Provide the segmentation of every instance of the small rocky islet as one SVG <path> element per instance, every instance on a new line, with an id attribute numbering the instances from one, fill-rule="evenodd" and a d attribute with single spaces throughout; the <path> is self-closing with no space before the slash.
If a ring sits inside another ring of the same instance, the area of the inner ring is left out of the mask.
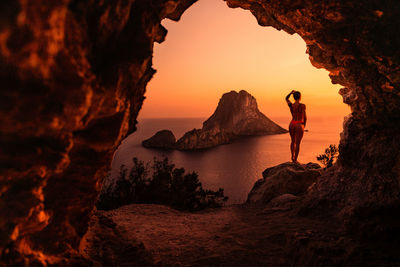
<path id="1" fill-rule="evenodd" d="M 176 141 L 174 134 L 169 130 L 161 130 L 151 137 L 143 141 L 142 145 L 147 148 L 187 150 L 196 150 L 210 148 L 220 145 L 230 143 L 239 138 L 251 136 L 281 134 L 289 132 L 271 120 L 259 111 L 256 99 L 244 90 L 238 92 L 233 91 L 223 94 L 214 113 L 204 122 L 202 129 L 194 129 L 185 133 L 181 138 Z"/>

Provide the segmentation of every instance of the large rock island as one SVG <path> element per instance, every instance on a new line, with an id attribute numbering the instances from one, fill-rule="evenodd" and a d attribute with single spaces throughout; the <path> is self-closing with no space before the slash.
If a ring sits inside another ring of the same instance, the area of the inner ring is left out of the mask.
<path id="1" fill-rule="evenodd" d="M 233 91 L 223 94 L 213 115 L 204 122 L 202 129 L 194 129 L 186 133 L 172 146 L 169 143 L 168 148 L 172 148 L 180 150 L 193 150 L 209 148 L 229 143 L 239 138 L 247 136 L 267 135 L 287 133 L 287 131 L 272 121 L 259 111 L 256 99 L 244 90 L 239 92 Z M 149 144 L 154 142 L 159 133 L 147 140 L 143 141 L 144 147 L 152 147 Z M 161 142 L 157 142 L 158 145 L 153 147 L 158 148 L 163 148 L 158 144 Z M 147 141 L 152 139 L 152 142 Z"/>

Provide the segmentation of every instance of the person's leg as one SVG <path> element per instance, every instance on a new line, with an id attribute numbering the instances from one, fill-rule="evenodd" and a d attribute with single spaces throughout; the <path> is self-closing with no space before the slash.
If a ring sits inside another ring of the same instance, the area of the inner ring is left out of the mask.
<path id="1" fill-rule="evenodd" d="M 289 126 L 289 131 L 291 139 L 290 150 L 291 148 L 291 159 L 294 163 L 295 147 L 295 129 L 293 125 L 292 126 L 292 122 Z"/>
<path id="2" fill-rule="evenodd" d="M 299 154 L 300 144 L 301 141 L 304 133 L 304 125 L 299 123 L 295 127 L 295 147 L 294 162 L 297 162 L 298 154 Z"/>

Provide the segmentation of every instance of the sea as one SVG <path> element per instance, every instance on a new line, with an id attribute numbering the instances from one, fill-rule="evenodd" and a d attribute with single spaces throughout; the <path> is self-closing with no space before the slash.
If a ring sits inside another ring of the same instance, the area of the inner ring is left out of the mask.
<path id="1" fill-rule="evenodd" d="M 258 136 L 239 139 L 233 143 L 219 146 L 209 149 L 198 151 L 181 151 L 150 149 L 142 147 L 141 142 L 155 134 L 158 130 L 170 129 L 178 140 L 184 133 L 195 128 L 201 128 L 206 118 L 148 118 L 146 119 L 139 119 L 136 131 L 125 139 L 115 153 L 113 158 L 110 179 L 114 179 L 118 176 L 121 164 L 128 167 L 132 166 L 132 158 L 137 158 L 146 162 L 151 162 L 155 156 L 160 159 L 166 156 L 177 167 L 183 167 L 188 172 L 194 171 L 198 174 L 204 188 L 215 190 L 223 187 L 225 195 L 229 197 L 228 204 L 238 204 L 246 201 L 248 194 L 256 181 L 262 178 L 262 172 L 267 168 L 290 161 L 290 138 L 289 133 L 276 135 Z M 332 144 L 338 145 L 343 127 L 342 126 L 344 118 L 340 116 L 320 117 L 309 117 L 301 146 L 298 160 L 300 163 L 317 162 L 316 156 L 324 153 L 325 148 Z M 290 117 L 270 117 L 274 122 L 287 129 L 290 121 Z"/>

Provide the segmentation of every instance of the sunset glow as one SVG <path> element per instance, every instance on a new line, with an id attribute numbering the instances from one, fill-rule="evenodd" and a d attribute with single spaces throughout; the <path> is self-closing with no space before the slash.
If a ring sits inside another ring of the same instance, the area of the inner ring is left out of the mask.
<path id="1" fill-rule="evenodd" d="M 224 92 L 245 89 L 257 99 L 260 110 L 268 116 L 289 116 L 284 98 L 292 89 L 302 91 L 302 100 L 307 106 L 308 115 L 347 115 L 350 111 L 349 107 L 343 103 L 338 91 L 342 86 L 332 84 L 326 70 L 313 67 L 308 58 L 305 42 L 297 35 L 290 35 L 282 31 L 278 31 L 271 27 L 262 27 L 258 25 L 256 19 L 248 10 L 228 8 L 224 1 L 200 0 L 185 12 L 179 22 L 164 20 L 163 25 L 168 31 L 166 39 L 162 44 L 155 44 L 153 63 L 157 72 L 147 86 L 146 99 L 139 116 L 143 118 L 156 117 L 209 117 L 216 107 L 219 99 Z"/>

